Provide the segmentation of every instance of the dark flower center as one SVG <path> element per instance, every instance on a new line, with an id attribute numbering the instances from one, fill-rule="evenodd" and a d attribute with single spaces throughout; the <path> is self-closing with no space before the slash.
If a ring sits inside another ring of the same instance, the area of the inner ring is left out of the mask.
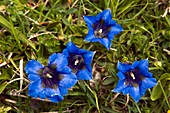
<path id="1" fill-rule="evenodd" d="M 100 21 L 93 24 L 94 32 L 95 37 L 98 38 L 107 38 L 107 35 L 110 30 L 110 27 L 106 26 L 106 25 L 103 20 Z"/>
<path id="2" fill-rule="evenodd" d="M 125 84 L 126 83 L 128 86 L 129 84 L 135 87 L 137 87 L 140 83 L 144 77 L 140 72 L 138 69 L 133 69 L 135 70 L 130 70 L 130 71 L 125 73 L 126 80 Z"/>
<path id="3" fill-rule="evenodd" d="M 73 71 L 74 72 L 76 73 L 77 71 L 85 68 L 85 64 L 83 56 L 81 55 L 70 54 L 70 55 L 68 59 L 68 65 Z"/>
<path id="4" fill-rule="evenodd" d="M 57 84 L 63 77 L 63 75 L 59 73 L 56 72 L 56 68 L 52 68 L 52 66 L 50 67 L 46 66 L 48 67 L 44 67 L 42 70 L 41 74 L 39 75 L 41 75 L 42 85 L 43 87 L 47 88 L 51 88 L 56 89 L 57 88 Z"/>

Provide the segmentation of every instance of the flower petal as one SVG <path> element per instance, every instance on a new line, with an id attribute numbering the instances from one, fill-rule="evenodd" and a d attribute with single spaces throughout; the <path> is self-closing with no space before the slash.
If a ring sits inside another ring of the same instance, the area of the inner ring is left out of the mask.
<path id="1" fill-rule="evenodd" d="M 105 10 L 101 12 L 102 14 L 102 19 L 106 22 L 107 22 L 112 19 L 112 17 L 111 10 L 109 9 L 107 10 Z"/>
<path id="2" fill-rule="evenodd" d="M 107 21 L 107 24 L 106 22 L 107 26 L 116 26 L 116 21 L 111 19 L 112 20 Z"/>
<path id="3" fill-rule="evenodd" d="M 140 87 L 141 96 L 145 95 L 145 93 L 147 89 L 148 88 L 146 88 L 142 85 L 143 83 L 142 84 L 141 82 Z"/>
<path id="4" fill-rule="evenodd" d="M 141 74 L 146 75 L 148 74 L 148 60 L 146 59 L 144 60 L 140 60 L 138 67 L 141 73 Z"/>
<path id="5" fill-rule="evenodd" d="M 92 29 L 90 30 L 89 30 L 87 35 L 86 36 L 84 40 L 89 42 L 93 40 L 94 38 L 95 40 L 94 30 Z"/>
<path id="6" fill-rule="evenodd" d="M 68 93 L 68 89 L 61 86 L 59 86 L 59 89 L 62 96 L 64 96 Z"/>
<path id="7" fill-rule="evenodd" d="M 86 64 L 90 65 L 92 61 L 94 54 L 95 53 L 91 51 L 87 51 L 87 53 L 83 54 L 83 57 Z"/>
<path id="8" fill-rule="evenodd" d="M 25 72 L 28 74 L 38 74 L 38 71 L 44 67 L 42 64 L 35 60 L 31 60 L 29 61 L 28 61 L 27 65 L 26 63 Z"/>
<path id="9" fill-rule="evenodd" d="M 73 74 L 61 74 L 63 75 L 63 79 L 59 82 L 59 86 L 65 87 L 66 88 L 70 88 L 75 85 L 75 84 L 77 81 L 77 77 Z"/>
<path id="10" fill-rule="evenodd" d="M 38 80 L 33 82 L 30 82 L 28 90 L 28 95 L 32 97 L 36 98 L 40 95 L 38 94 L 41 93 L 42 89 L 43 91 L 41 79 Z"/>
<path id="11" fill-rule="evenodd" d="M 117 26 L 112 26 L 110 30 L 110 32 L 114 33 L 116 35 L 122 31 L 123 31 L 123 28 L 119 25 L 115 25 Z"/>
<path id="12" fill-rule="evenodd" d="M 142 86 L 147 89 L 150 88 L 154 87 L 157 83 L 156 79 L 152 77 L 152 78 L 145 77 L 142 81 Z"/>
<path id="13" fill-rule="evenodd" d="M 51 66 L 55 66 L 56 64 L 57 69 L 56 67 L 56 71 L 63 73 L 71 73 L 71 69 L 67 66 L 68 62 L 68 61 L 65 55 L 64 55 L 60 53 L 55 54 L 57 53 L 55 53 L 50 56 L 49 57 L 49 61 L 48 66 L 50 67 Z"/>
<path id="14" fill-rule="evenodd" d="M 120 70 L 117 74 L 117 75 L 121 81 L 122 80 L 125 79 L 125 76 Z"/>
<path id="15" fill-rule="evenodd" d="M 109 32 L 107 36 L 109 40 L 113 40 L 115 35 L 115 33 L 113 32 Z"/>
<path id="16" fill-rule="evenodd" d="M 63 100 L 64 99 L 60 92 L 59 88 L 58 88 L 55 90 L 50 88 L 46 88 L 46 92 L 45 90 L 46 94 L 47 97 L 49 97 L 47 98 L 53 102 L 59 102 Z"/>
<path id="17" fill-rule="evenodd" d="M 92 73 L 90 72 L 86 69 L 82 70 L 79 70 L 76 74 L 76 75 L 79 81 L 80 80 L 91 80 L 92 78 Z"/>
<path id="18" fill-rule="evenodd" d="M 119 80 L 116 87 L 112 90 L 112 92 L 116 92 L 120 93 L 123 89 L 127 87 L 127 85 L 125 83 L 125 79 L 121 80 Z"/>
<path id="19" fill-rule="evenodd" d="M 57 53 L 52 53 L 54 54 L 50 55 L 48 60 L 49 60 L 48 66 L 49 64 L 49 66 L 52 65 L 57 65 L 57 68 L 59 66 L 62 67 L 67 65 L 68 63 L 67 59 L 63 54 L 59 53 L 55 54 Z M 63 66 L 61 66 L 61 65 L 62 65 Z"/>
<path id="20" fill-rule="evenodd" d="M 123 63 L 122 63 L 118 61 L 118 65 L 117 66 L 118 70 L 124 73 L 128 72 L 131 68 L 131 65 Z"/>
<path id="21" fill-rule="evenodd" d="M 101 44 L 102 44 L 109 50 L 111 46 L 111 41 L 107 38 L 102 38 L 99 40 Z"/>
<path id="22" fill-rule="evenodd" d="M 134 99 L 135 102 L 138 102 L 139 101 L 141 97 L 140 88 L 138 87 L 132 87 L 134 86 L 130 87 L 129 92 L 130 96 Z"/>
<path id="23" fill-rule="evenodd" d="M 69 55 L 69 53 L 67 49 L 64 49 L 62 52 L 62 54 L 66 56 L 67 58 Z"/>
<path id="24" fill-rule="evenodd" d="M 36 81 L 40 79 L 40 76 L 36 74 L 29 74 L 28 77 L 29 80 L 32 81 Z"/>
<path id="25" fill-rule="evenodd" d="M 76 53 L 80 50 L 79 49 L 74 43 L 70 42 L 68 42 L 66 46 L 68 51 L 70 52 L 68 53 Z"/>
<path id="26" fill-rule="evenodd" d="M 41 99 L 45 99 L 46 97 L 45 90 L 41 90 L 43 91 L 39 92 L 39 96 Z"/>
<path id="27" fill-rule="evenodd" d="M 139 64 L 139 63 L 136 59 L 131 66 L 131 68 L 132 70 L 136 68 Z"/>
<path id="28" fill-rule="evenodd" d="M 96 21 L 96 16 L 82 16 L 84 17 L 84 21 L 85 21 L 88 27 L 92 27 L 93 25 Z"/>
<path id="29" fill-rule="evenodd" d="M 52 97 L 48 97 L 50 101 L 51 99 L 51 101 L 56 103 L 61 101 L 65 98 L 64 97 L 60 95 L 56 95 Z"/>
<path id="30" fill-rule="evenodd" d="M 129 89 L 130 91 L 131 86 L 129 86 L 125 88 L 122 90 L 123 95 L 124 94 L 125 95 L 129 94 Z"/>

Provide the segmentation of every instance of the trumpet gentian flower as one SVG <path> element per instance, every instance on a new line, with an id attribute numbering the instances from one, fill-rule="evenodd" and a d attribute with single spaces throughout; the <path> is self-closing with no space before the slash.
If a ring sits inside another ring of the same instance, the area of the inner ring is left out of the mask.
<path id="1" fill-rule="evenodd" d="M 137 103 L 140 99 L 142 95 L 143 96 L 148 88 L 150 88 L 154 87 L 157 83 L 156 79 L 154 78 L 153 77 L 151 72 L 149 72 L 148 67 L 148 60 L 146 59 L 144 60 L 136 61 L 132 64 L 130 64 L 118 62 L 118 67 L 119 73 L 118 71 L 117 75 L 119 79 L 117 86 L 113 89 L 113 92 L 118 92 L 118 93 L 122 92 L 124 95 L 129 94 Z"/>
<path id="2" fill-rule="evenodd" d="M 63 54 L 67 57 L 68 61 L 68 65 L 72 70 L 72 72 L 76 74 L 77 78 L 80 80 L 88 80 L 92 79 L 92 69 L 91 64 L 94 54 L 94 52 L 85 50 L 84 49 L 80 49 L 75 45 L 73 44 L 75 43 L 69 42 L 68 42 L 66 46 L 66 50 L 65 48 L 62 53 Z"/>
<path id="3" fill-rule="evenodd" d="M 30 84 L 28 90 L 28 95 L 35 98 L 48 99 L 53 102 L 59 102 L 63 100 L 64 99 L 63 96 L 67 94 L 68 90 L 68 88 L 71 88 L 77 81 L 77 79 L 75 75 L 73 74 L 72 73 L 71 69 L 67 66 L 68 64 L 67 58 L 62 54 L 61 53 L 55 54 L 57 53 L 53 53 L 49 58 L 48 66 L 43 66 L 42 64 L 35 60 L 30 60 L 26 65 L 25 70 L 28 75 L 28 79 L 30 80 Z"/>
<path id="4" fill-rule="evenodd" d="M 84 16 L 84 21 L 85 21 L 87 25 L 89 30 L 88 29 L 88 33 L 86 37 L 85 36 L 85 41 L 92 42 L 98 42 L 102 44 L 109 50 L 111 46 L 111 42 L 116 34 L 117 34 L 122 31 L 123 31 L 122 27 L 118 24 L 117 24 L 115 20 L 112 20 L 112 15 L 110 10 L 105 10 L 103 11 L 96 16 Z"/>

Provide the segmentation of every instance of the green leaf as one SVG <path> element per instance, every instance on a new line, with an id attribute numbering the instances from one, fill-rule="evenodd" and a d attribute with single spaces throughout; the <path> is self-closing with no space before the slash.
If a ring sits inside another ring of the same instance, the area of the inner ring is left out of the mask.
<path id="1" fill-rule="evenodd" d="M 9 80 L 10 78 L 9 72 L 10 74 L 12 70 L 9 68 L 7 69 L 2 69 L 2 74 L 0 76 L 0 80 Z"/>
<path id="2" fill-rule="evenodd" d="M 0 25 L 2 25 L 5 29 L 6 27 L 6 31 L 7 29 L 12 35 L 14 32 L 18 35 L 17 36 L 22 42 L 27 44 L 31 47 L 36 51 L 37 51 L 36 47 L 35 46 L 31 41 L 27 39 L 28 38 L 24 36 L 26 35 L 24 35 L 13 26 L 11 26 L 10 22 L 6 20 L 3 16 L 0 15 Z"/>
<path id="3" fill-rule="evenodd" d="M 66 13 L 67 14 L 71 14 L 76 12 L 78 10 L 74 8 L 70 8 Z"/>
<path id="4" fill-rule="evenodd" d="M 151 95 L 151 100 L 154 101 L 161 97 L 162 93 L 161 87 L 159 82 L 158 83 L 153 89 Z M 165 87 L 167 80 L 170 80 L 170 73 L 166 73 L 162 75 L 158 81 L 162 82 L 161 83 L 163 88 L 164 87 Z"/>
<path id="5" fill-rule="evenodd" d="M 63 18 L 62 20 L 64 24 L 69 26 L 70 24 L 66 18 Z"/>
<path id="6" fill-rule="evenodd" d="M 153 89 L 151 95 L 151 100 L 154 101 L 158 99 L 162 94 L 161 88 L 159 82 Z"/>
<path id="7" fill-rule="evenodd" d="M 3 92 L 7 85 L 7 82 L 5 82 L 1 84 L 0 87 L 0 94 Z"/>
<path id="8" fill-rule="evenodd" d="M 85 93 L 81 92 L 76 92 L 78 91 L 74 92 L 76 91 L 68 91 L 70 92 L 66 95 L 77 96 L 85 96 Z"/>
<path id="9" fill-rule="evenodd" d="M 114 78 L 113 77 L 109 77 L 105 79 L 102 84 L 104 85 L 108 85 L 114 82 Z"/>
<path id="10" fill-rule="evenodd" d="M 111 52 L 107 52 L 107 57 L 112 63 L 113 59 L 113 54 Z"/>

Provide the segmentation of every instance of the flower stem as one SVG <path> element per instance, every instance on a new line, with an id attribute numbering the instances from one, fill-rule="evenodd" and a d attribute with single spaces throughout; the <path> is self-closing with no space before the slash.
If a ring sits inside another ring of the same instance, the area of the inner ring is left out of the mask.
<path id="1" fill-rule="evenodd" d="M 160 80 L 158 81 L 159 83 L 163 93 L 168 106 L 170 109 L 170 104 L 169 103 L 165 92 L 162 85 Z"/>
<path id="2" fill-rule="evenodd" d="M 142 113 L 140 109 L 139 108 L 139 107 L 135 101 L 135 104 L 139 112 L 140 113 Z"/>

